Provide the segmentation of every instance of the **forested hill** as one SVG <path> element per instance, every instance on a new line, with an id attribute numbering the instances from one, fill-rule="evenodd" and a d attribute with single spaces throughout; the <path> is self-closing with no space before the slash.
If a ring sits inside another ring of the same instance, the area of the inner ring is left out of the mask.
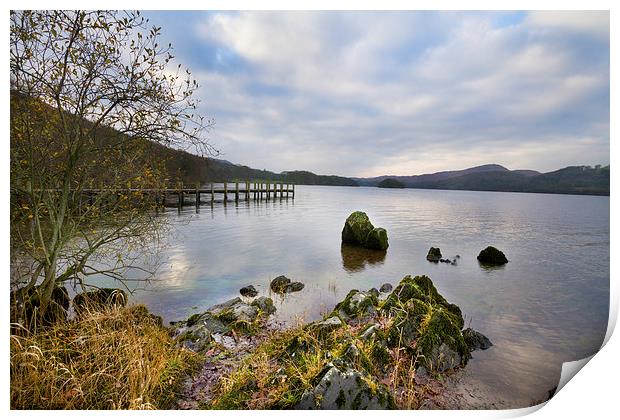
<path id="1" fill-rule="evenodd" d="M 359 186 L 357 182 L 349 178 L 332 175 L 319 175 L 306 171 L 289 171 L 278 173 L 266 170 L 255 169 L 247 166 L 235 164 L 225 160 L 197 156 L 186 152 L 169 149 L 161 149 L 161 153 L 166 154 L 166 165 L 170 176 L 181 179 L 187 183 L 232 181 L 237 180 L 241 182 L 257 180 L 283 182 L 301 185 Z"/>

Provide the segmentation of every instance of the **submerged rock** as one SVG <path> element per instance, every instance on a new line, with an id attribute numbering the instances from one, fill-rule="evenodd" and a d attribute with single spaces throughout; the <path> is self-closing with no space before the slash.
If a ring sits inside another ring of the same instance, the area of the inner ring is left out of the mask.
<path id="1" fill-rule="evenodd" d="M 258 295 L 258 293 L 256 289 L 253 285 L 247 285 L 249 286 L 242 287 L 240 290 L 240 294 L 245 297 L 254 297 Z"/>
<path id="2" fill-rule="evenodd" d="M 285 293 L 296 292 L 302 290 L 305 286 L 303 283 L 299 282 L 292 282 L 286 287 L 285 292 Z"/>
<path id="3" fill-rule="evenodd" d="M 491 246 L 489 246 L 480 252 L 477 258 L 479 262 L 485 265 L 495 266 L 500 265 L 505 265 L 508 261 L 504 253 L 496 248 Z"/>
<path id="4" fill-rule="evenodd" d="M 487 337 L 480 333 L 470 328 L 466 328 L 462 333 L 465 341 L 471 352 L 478 349 L 485 350 L 494 345 L 491 342 Z"/>
<path id="5" fill-rule="evenodd" d="M 374 383 L 369 376 L 350 368 L 340 369 L 329 363 L 318 376 L 319 380 L 317 385 L 311 390 L 305 392 L 302 396 L 301 400 L 294 408 L 299 409 L 392 409 L 396 407 L 392 396 L 383 385 Z"/>
<path id="6" fill-rule="evenodd" d="M 429 262 L 439 262 L 442 256 L 440 249 L 440 248 L 431 247 L 428 252 L 426 258 Z"/>
<path id="7" fill-rule="evenodd" d="M 343 244 L 359 245 L 369 249 L 380 250 L 385 250 L 389 247 L 388 242 L 387 231 L 382 228 L 375 228 L 370 221 L 365 212 L 356 211 L 349 216 L 345 222 L 341 236 Z"/>

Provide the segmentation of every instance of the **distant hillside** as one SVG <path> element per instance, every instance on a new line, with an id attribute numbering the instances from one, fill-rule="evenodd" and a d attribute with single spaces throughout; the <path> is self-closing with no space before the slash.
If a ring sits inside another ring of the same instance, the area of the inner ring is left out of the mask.
<path id="1" fill-rule="evenodd" d="M 237 180 L 242 182 L 256 180 L 283 182 L 301 185 L 358 186 L 357 182 L 349 178 L 332 175 L 319 175 L 306 171 L 289 171 L 278 173 L 266 170 L 255 169 L 247 166 L 235 164 L 225 160 L 201 157 L 182 151 L 168 149 L 164 152 L 166 156 L 166 165 L 171 176 L 181 179 L 186 183 L 232 181 Z"/>
<path id="2" fill-rule="evenodd" d="M 508 169 L 500 165 L 494 164 L 488 164 L 462 170 L 446 171 L 429 174 L 406 176 L 401 176 L 389 175 L 370 178 L 354 178 L 360 185 L 375 186 L 381 181 L 387 178 L 393 179 L 403 183 L 406 187 L 411 187 L 415 184 L 433 182 L 465 175 L 472 173 L 485 172 L 492 172 L 509 171 Z"/>
<path id="3" fill-rule="evenodd" d="M 512 171 L 500 165 L 485 165 L 458 171 L 450 171 L 414 176 L 389 176 L 389 178 L 397 180 L 405 184 L 409 188 L 460 190 L 497 191 L 552 193 L 575 194 L 609 195 L 610 187 L 610 166 L 602 167 L 574 166 L 547 173 L 543 173 L 527 170 L 516 170 Z M 382 177 L 355 179 L 361 185 L 376 186 L 387 177 Z"/>

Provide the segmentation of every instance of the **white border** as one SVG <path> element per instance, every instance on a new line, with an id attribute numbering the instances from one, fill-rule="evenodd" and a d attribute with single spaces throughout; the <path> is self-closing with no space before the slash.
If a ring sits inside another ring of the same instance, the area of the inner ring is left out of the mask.
<path id="1" fill-rule="evenodd" d="M 610 115 L 618 115 L 617 92 L 618 55 L 614 48 L 618 48 L 618 2 L 599 0 L 580 1 L 570 0 L 560 2 L 552 1 L 467 1 L 446 0 L 441 2 L 392 0 L 372 1 L 343 1 L 337 2 L 325 0 L 305 1 L 276 0 L 266 1 L 222 0 L 159 2 L 126 0 L 101 2 L 83 1 L 34 1 L 26 0 L 9 2 L 2 22 L 3 32 L 8 38 L 8 10 L 15 9 L 79 8 L 196 10 L 201 9 L 240 10 L 337 10 L 344 9 L 373 10 L 383 9 L 454 10 L 610 10 L 611 28 L 611 111 Z M 410 416 L 422 417 L 495 418 L 515 417 L 531 413 L 532 418 L 545 419 L 558 417 L 572 419 L 611 417 L 612 413 L 617 415 L 617 403 L 616 380 L 620 373 L 615 355 L 619 353 L 620 346 L 617 335 L 612 335 L 618 312 L 618 290 L 614 267 L 611 263 L 610 308 L 610 319 L 604 348 L 589 361 L 588 366 L 571 381 L 547 404 L 520 410 L 488 411 L 390 412 L 389 416 L 401 417 Z M 9 416 L 19 418 L 46 416 L 75 418 L 84 416 L 84 412 L 23 412 L 9 411 L 9 366 L 8 333 L 2 341 L 2 352 L 5 356 L 4 363 L 0 364 L 2 371 L 2 407 Z M 8 103 L 9 93 L 8 68 L 9 46 L 6 37 L 1 46 L 6 78 L 2 88 L 2 109 L 5 123 L 2 137 L 4 141 L 3 168 L 1 179 L 4 196 L 8 198 L 9 182 L 9 167 L 8 138 L 9 116 Z M 287 412 L 174 412 L 175 416 L 227 419 L 248 416 L 263 418 L 288 417 L 293 413 Z M 8 200 L 0 200 L 0 210 L 3 216 L 1 243 L 4 256 L 4 280 L 9 278 L 8 250 L 9 224 Z M 88 412 L 88 417 L 105 418 L 112 416 L 139 418 L 166 416 L 166 412 L 106 412 Z M 387 413 L 357 412 L 324 413 L 319 416 L 343 418 L 385 415 Z M 617 214 L 618 209 L 616 188 L 618 177 L 614 166 L 612 174 L 611 214 Z M 616 236 L 618 228 L 615 219 L 610 218 L 611 256 L 617 256 Z M 610 127 L 610 139 L 617 139 L 617 124 L 612 119 Z M 8 328 L 8 304 L 2 312 L 1 324 Z M 306 412 L 294 412 L 295 417 L 314 418 L 318 413 Z M 616 147 L 612 141 L 610 147 L 610 162 L 615 166 Z M 577 362 L 564 367 L 576 373 Z"/>

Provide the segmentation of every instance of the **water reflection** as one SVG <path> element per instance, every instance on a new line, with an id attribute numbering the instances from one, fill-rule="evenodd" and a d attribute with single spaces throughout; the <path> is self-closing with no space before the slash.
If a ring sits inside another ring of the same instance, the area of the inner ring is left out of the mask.
<path id="1" fill-rule="evenodd" d="M 312 322 L 327 313 L 352 289 L 367 290 L 387 282 L 394 285 L 407 274 L 427 274 L 441 294 L 462 309 L 467 325 L 487 335 L 495 345 L 491 350 L 476 353 L 467 368 L 473 378 L 515 407 L 526 405 L 535 398 L 541 399 L 558 382 L 562 362 L 583 358 L 598 350 L 606 331 L 609 303 L 609 197 L 595 197 L 507 193 L 301 186 L 296 192 L 296 199 L 231 203 L 226 207 L 217 199 L 214 206 L 204 205 L 198 214 L 188 205 L 181 211 L 166 209 L 161 214 L 174 224 L 173 235 L 164 251 L 163 264 L 149 290 L 135 294 L 132 299 L 143 303 L 167 320 L 178 320 L 238 295 L 241 287 L 252 283 L 263 296 L 270 296 L 270 280 L 281 274 L 306 284 L 303 290 L 275 300 L 277 310 L 275 320 L 293 325 L 298 317 Z M 387 228 L 390 239 L 389 254 L 342 245 L 340 233 L 345 219 L 354 210 L 364 210 L 375 224 Z M 475 257 L 490 243 L 506 252 L 511 261 L 504 266 L 490 269 L 480 265 Z M 425 257 L 430 246 L 440 247 L 445 256 L 461 255 L 457 265 L 429 263 Z"/>
<path id="2" fill-rule="evenodd" d="M 346 272 L 353 273 L 362 271 L 369 266 L 381 265 L 384 263 L 387 252 L 386 251 L 372 250 L 357 246 L 342 244 L 341 249 L 342 265 Z"/>

